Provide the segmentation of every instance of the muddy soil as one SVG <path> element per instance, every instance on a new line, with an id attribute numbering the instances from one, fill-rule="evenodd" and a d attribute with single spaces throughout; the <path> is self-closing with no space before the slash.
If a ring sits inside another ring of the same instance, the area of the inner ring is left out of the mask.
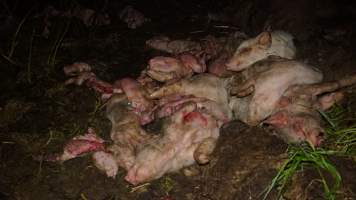
<path id="1" fill-rule="evenodd" d="M 35 161 L 36 156 L 59 151 L 66 140 L 78 134 L 84 133 L 88 126 L 94 127 L 102 138 L 109 139 L 110 123 L 105 117 L 98 94 L 84 87 L 62 85 L 65 79 L 62 69 L 64 65 L 77 61 L 84 61 L 90 63 L 99 77 L 110 82 L 125 76 L 135 77 L 144 68 L 149 58 L 160 53 L 145 48 L 145 41 L 153 36 L 164 34 L 178 38 L 198 38 L 210 34 L 217 36 L 222 36 L 234 31 L 235 27 L 253 36 L 264 28 L 266 24 L 292 32 L 296 38 L 299 59 L 317 66 L 324 72 L 326 80 L 336 79 L 356 72 L 356 33 L 354 29 L 356 20 L 352 14 L 343 20 L 341 24 L 328 19 L 336 14 L 322 6 L 318 16 L 311 13 L 316 5 L 300 0 L 307 9 L 294 10 L 293 4 L 281 6 L 282 2 L 274 1 L 264 12 L 260 9 L 265 5 L 250 1 L 236 1 L 241 3 L 239 8 L 235 3 L 219 5 L 215 7 L 208 4 L 180 3 L 164 4 L 156 3 L 147 7 L 147 15 L 151 15 L 152 21 L 135 30 L 128 29 L 124 23 L 116 22 L 112 25 L 92 29 L 80 26 L 80 22 L 72 23 L 53 64 L 48 66 L 47 61 L 57 32 L 63 31 L 64 24 L 60 19 L 47 40 L 36 36 L 33 43 L 31 63 L 28 62 L 29 39 L 34 24 L 29 22 L 20 33 L 19 45 L 12 57 L 14 62 L 1 58 L 0 63 L 0 143 L 0 199 L 34 199 L 38 200 L 61 199 L 103 200 L 108 199 L 122 200 L 133 199 L 142 200 L 159 199 L 236 200 L 262 199 L 264 191 L 269 184 L 286 157 L 287 144 L 262 127 L 249 127 L 240 122 L 235 121 L 222 128 L 219 142 L 211 162 L 204 166 L 193 166 L 191 171 L 196 171 L 196 175 L 186 176 L 180 172 L 167 175 L 150 183 L 134 188 L 123 180 L 125 173 L 122 169 L 116 179 L 108 178 L 96 169 L 88 155 L 59 164 Z M 294 177 L 283 199 L 323 199 L 323 189 L 314 170 L 305 168 Z M 338 199 L 356 199 L 356 164 L 354 158 L 330 158 L 343 177 L 342 187 L 338 194 Z M 347 90 L 348 98 L 344 106 L 353 112 L 356 108 L 356 97 L 354 87 Z M 211 21 L 207 11 L 218 12 L 219 8 L 232 16 L 230 17 L 215 21 Z M 300 13 L 301 17 L 281 19 L 277 15 L 282 15 L 289 10 Z M 177 18 L 172 18 L 169 11 L 185 13 Z M 162 6 L 161 12 L 156 15 L 151 9 L 156 6 Z M 10 41 L 11 34 L 1 34 L 2 41 Z M 267 199 L 277 199 L 277 191 L 273 190 Z M 4 54 L 9 47 L 2 44 L 0 53 Z M 304 21 L 309 21 L 308 26 L 313 29 L 302 29 Z M 216 28 L 216 25 L 227 25 L 227 29 Z M 268 13 L 283 7 L 283 12 Z M 236 11 L 247 7 L 245 14 Z M 145 4 L 136 3 L 144 11 Z M 180 4 L 184 9 L 173 9 Z M 344 5 L 336 8 L 343 10 Z"/>

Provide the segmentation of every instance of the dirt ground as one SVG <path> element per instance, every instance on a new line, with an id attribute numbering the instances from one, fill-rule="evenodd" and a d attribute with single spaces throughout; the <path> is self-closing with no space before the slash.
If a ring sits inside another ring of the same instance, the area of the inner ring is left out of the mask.
<path id="1" fill-rule="evenodd" d="M 263 30 L 264 25 L 284 29 L 295 35 L 298 52 L 298 59 L 316 66 L 323 71 L 326 80 L 336 79 L 356 72 L 356 15 L 348 7 L 347 1 L 341 1 L 340 6 L 321 6 L 300 0 L 302 6 L 295 8 L 292 3 L 282 6 L 280 1 L 274 0 L 264 12 L 260 8 L 265 5 L 256 1 L 239 1 L 240 7 L 234 3 L 219 5 L 215 8 L 207 3 L 192 8 L 175 11 L 185 13 L 176 18 L 169 16 L 169 9 L 174 10 L 175 4 L 156 4 L 161 6 L 163 11 L 156 15 L 149 7 L 146 15 L 151 16 L 151 22 L 135 30 L 128 29 L 124 23 L 118 21 L 109 26 L 94 28 L 87 28 L 73 21 L 57 54 L 55 63 L 52 67 L 46 63 L 57 33 L 63 31 L 65 24 L 59 20 L 48 39 L 34 37 L 30 69 L 28 67 L 29 36 L 32 32 L 33 23 L 29 23 L 20 31 L 19 42 L 13 57 L 16 63 L 12 63 L 5 59 L 0 59 L 0 194 L 0 199 L 38 199 L 125 200 L 131 199 L 142 200 L 158 199 L 167 200 L 231 200 L 262 199 L 264 191 L 269 184 L 286 157 L 287 144 L 262 127 L 249 127 L 240 122 L 235 121 L 222 128 L 220 138 L 212 160 L 208 165 L 193 167 L 200 173 L 187 177 L 182 173 L 168 174 L 157 180 L 139 187 L 133 187 L 123 180 L 125 173 L 122 169 L 116 179 L 108 178 L 94 167 L 90 156 L 84 156 L 61 164 L 36 161 L 32 158 L 45 153 L 58 152 L 66 140 L 85 131 L 89 126 L 94 127 L 103 138 L 109 139 L 110 123 L 100 105 L 99 95 L 84 87 L 64 86 L 65 77 L 62 71 L 63 66 L 78 61 L 84 61 L 90 63 L 99 77 L 110 82 L 128 76 L 135 77 L 146 65 L 149 58 L 160 53 L 145 48 L 145 41 L 153 36 L 164 34 L 175 38 L 198 38 L 210 34 L 221 37 L 235 30 L 230 27 L 236 27 L 252 36 Z M 294 177 L 283 199 L 323 199 L 323 188 L 316 180 L 318 176 L 314 170 L 305 168 Z M 355 158 L 339 158 L 330 158 L 341 174 L 343 180 L 341 189 L 338 194 L 338 199 L 356 199 L 356 167 Z M 354 112 L 356 108 L 356 93 L 354 88 L 349 88 L 347 100 L 343 105 Z M 210 21 L 208 17 L 208 10 L 222 14 L 227 13 L 231 15 L 230 20 Z M 288 8 L 291 13 L 296 12 L 302 17 L 277 17 L 288 13 Z M 1 34 L 1 41 L 10 41 L 11 34 Z M 277 191 L 273 190 L 267 199 L 277 199 Z M 145 4 L 135 3 L 145 14 Z M 215 25 L 227 25 L 228 29 L 215 28 Z M 8 46 L 2 45 L 1 53 L 5 52 Z M 334 13 L 345 12 L 343 17 Z M 317 6 L 317 14 L 311 14 Z M 182 6 L 193 6 L 187 3 Z"/>

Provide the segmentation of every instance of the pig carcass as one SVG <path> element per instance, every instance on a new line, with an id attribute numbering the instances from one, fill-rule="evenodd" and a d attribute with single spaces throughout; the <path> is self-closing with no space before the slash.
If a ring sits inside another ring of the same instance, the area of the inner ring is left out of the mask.
<path id="1" fill-rule="evenodd" d="M 59 154 L 56 154 L 46 155 L 43 157 L 37 157 L 34 159 L 39 160 L 50 161 L 54 162 L 57 161 L 62 162 L 75 158 L 84 154 L 99 151 L 103 151 L 105 148 L 104 143 L 105 141 L 96 135 L 95 130 L 92 128 L 88 128 L 88 132 L 84 135 L 76 136 L 71 139 L 65 144 L 63 149 L 63 153 Z"/>
<path id="2" fill-rule="evenodd" d="M 91 72 L 92 68 L 89 64 L 82 62 L 76 62 L 72 64 L 65 66 L 63 69 L 65 75 L 70 77 L 69 79 L 65 81 L 65 85 L 73 84 L 78 85 L 80 85 L 84 84 L 88 87 L 93 89 L 97 92 L 101 93 L 103 99 L 107 99 L 114 93 L 122 93 L 122 92 L 121 88 L 114 88 L 112 84 L 108 83 L 97 78 L 95 74 Z"/>
<path id="3" fill-rule="evenodd" d="M 151 142 L 138 153 L 133 167 L 129 169 L 125 179 L 130 183 L 134 185 L 144 182 L 150 181 L 159 178 L 166 173 L 177 171 L 182 168 L 193 164 L 196 162 L 203 164 L 209 162 L 210 155 L 213 151 L 219 134 L 219 124 L 215 118 L 201 110 L 197 109 L 196 103 L 186 103 L 183 108 L 166 119 L 168 121 L 164 124 L 162 137 L 158 138 Z"/>
<path id="4" fill-rule="evenodd" d="M 352 85 L 356 83 L 356 74 L 336 81 L 321 83 L 296 85 L 289 87 L 279 100 L 274 111 L 263 123 L 268 124 L 275 128 L 277 132 L 288 140 L 294 142 L 307 141 L 312 145 L 319 146 L 323 140 L 324 132 L 321 121 L 320 111 L 325 111 L 337 102 L 341 101 L 344 97 L 343 92 L 337 91 L 338 89 Z"/>
<path id="5" fill-rule="evenodd" d="M 147 69 L 147 75 L 156 80 L 162 82 L 171 82 L 176 81 L 182 78 L 186 78 L 190 77 L 195 73 L 200 73 L 205 72 L 206 68 L 204 61 L 188 53 L 184 53 L 174 57 L 170 57 L 158 56 L 153 58 L 149 60 L 149 63 Z"/>
<path id="6" fill-rule="evenodd" d="M 139 148 L 150 140 L 151 136 L 141 127 L 139 117 L 130 109 L 130 102 L 127 97 L 123 94 L 114 94 L 107 103 L 106 108 L 106 114 L 108 118 L 111 122 L 112 126 L 110 135 L 113 142 L 111 146 L 107 147 L 106 151 L 97 152 L 93 155 L 93 159 L 95 164 L 99 169 L 103 171 L 110 177 L 115 177 L 119 166 L 127 170 L 129 170 L 135 162 L 136 156 L 136 152 Z"/>
<path id="7" fill-rule="evenodd" d="M 228 105 L 229 100 L 229 96 L 227 88 L 230 80 L 230 78 L 223 79 L 211 74 L 203 73 L 204 74 L 199 74 L 189 78 L 180 80 L 180 81 L 170 84 L 166 84 L 156 91 L 150 94 L 150 98 L 154 99 L 158 99 L 166 97 L 172 95 L 176 95 L 187 96 L 192 95 L 195 97 L 208 99 L 216 103 L 223 114 L 224 112 L 224 116 L 226 122 L 232 120 L 232 111 Z"/>
<path id="8" fill-rule="evenodd" d="M 293 42 L 293 38 L 290 34 L 283 31 L 275 31 L 271 32 L 267 31 L 263 32 L 254 38 L 249 39 L 241 43 L 232 57 L 227 61 L 226 65 L 228 70 L 235 71 L 240 71 L 247 68 L 254 63 L 267 57 L 272 55 L 290 59 L 294 58 L 296 53 L 296 49 Z"/>
<path id="9" fill-rule="evenodd" d="M 236 95 L 230 99 L 230 106 L 233 111 L 235 119 L 238 119 L 250 125 L 254 126 L 259 124 L 274 112 L 278 102 L 284 93 L 290 86 L 300 84 L 311 84 L 320 82 L 323 77 L 322 73 L 318 70 L 306 64 L 293 60 L 285 59 L 277 57 L 270 57 L 254 64 L 250 67 L 235 76 L 234 85 L 231 86 L 230 93 Z"/>

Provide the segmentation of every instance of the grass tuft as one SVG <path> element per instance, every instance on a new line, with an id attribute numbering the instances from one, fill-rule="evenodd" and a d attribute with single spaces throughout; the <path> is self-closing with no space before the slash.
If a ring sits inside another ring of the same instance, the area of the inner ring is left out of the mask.
<path id="1" fill-rule="evenodd" d="M 315 169 L 318 173 L 320 177 L 319 181 L 321 182 L 324 190 L 324 198 L 330 200 L 336 199 L 336 193 L 339 189 L 341 184 L 342 178 L 337 169 L 329 159 L 330 156 L 349 156 L 354 157 L 356 154 L 356 121 L 353 116 L 349 117 L 350 113 L 344 108 L 336 104 L 333 108 L 326 112 L 319 111 L 320 113 L 327 123 L 326 131 L 327 137 L 327 141 L 323 148 L 315 148 L 307 144 L 290 144 L 287 150 L 288 158 L 281 167 L 269 186 L 265 190 L 263 199 L 266 199 L 273 188 L 277 188 L 279 198 L 284 193 L 294 174 L 298 171 L 307 167 Z M 327 181 L 324 176 L 325 173 L 329 173 L 333 179 L 332 183 Z"/>

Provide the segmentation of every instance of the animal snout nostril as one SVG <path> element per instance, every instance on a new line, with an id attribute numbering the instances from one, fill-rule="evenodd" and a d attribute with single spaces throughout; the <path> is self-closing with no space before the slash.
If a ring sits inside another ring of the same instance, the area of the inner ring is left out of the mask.
<path id="1" fill-rule="evenodd" d="M 318 135 L 319 137 L 323 137 L 325 134 L 325 132 L 320 131 Z"/>

